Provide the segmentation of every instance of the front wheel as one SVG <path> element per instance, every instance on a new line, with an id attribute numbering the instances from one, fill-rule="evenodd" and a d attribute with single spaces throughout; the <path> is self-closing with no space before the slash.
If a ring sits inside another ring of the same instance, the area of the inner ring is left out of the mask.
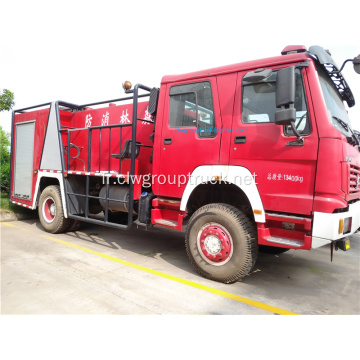
<path id="1" fill-rule="evenodd" d="M 249 274 L 256 261 L 258 251 L 256 231 L 254 225 L 245 214 L 233 206 L 226 204 L 217 203 L 203 206 L 194 213 L 189 221 L 185 237 L 187 253 L 191 262 L 194 266 L 198 273 L 206 278 L 225 283 L 232 283 Z"/>
<path id="2" fill-rule="evenodd" d="M 61 199 L 60 187 L 57 185 L 52 185 L 45 188 L 41 194 L 39 201 L 38 212 L 40 221 L 42 225 L 47 232 L 54 233 L 61 233 L 66 231 L 70 223 L 70 219 L 65 218 Z"/>

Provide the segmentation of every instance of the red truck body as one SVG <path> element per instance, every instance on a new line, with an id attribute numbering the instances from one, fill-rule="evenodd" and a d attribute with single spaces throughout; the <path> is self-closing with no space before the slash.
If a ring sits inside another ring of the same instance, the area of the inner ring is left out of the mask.
<path id="1" fill-rule="evenodd" d="M 160 89 L 151 89 L 139 84 L 130 93 L 132 103 L 118 105 L 117 101 L 129 102 L 129 97 L 110 101 L 105 107 L 98 108 L 105 102 L 80 106 L 62 102 L 43 104 L 40 109 L 27 108 L 13 113 L 11 201 L 32 209 L 39 208 L 39 215 L 46 230 L 52 232 L 68 231 L 80 220 L 126 229 L 134 222 L 146 225 L 159 225 L 179 230 L 187 223 L 186 245 L 190 259 L 199 273 L 214 280 L 232 282 L 248 273 L 255 262 L 258 245 L 280 249 L 309 249 L 328 244 L 336 246 L 360 227 L 360 166 L 359 141 L 350 132 L 352 126 L 339 118 L 344 101 L 353 107 L 354 97 L 342 76 L 329 72 L 327 67 L 335 65 L 319 47 L 314 47 L 313 52 L 297 46 L 285 48 L 282 56 L 237 64 L 188 74 L 162 77 Z M 283 68 L 294 68 L 295 99 L 289 108 L 296 108 L 296 130 L 291 130 L 289 123 L 278 126 L 275 102 L 277 98 L 276 78 Z M 41 197 L 46 188 L 58 187 L 66 226 L 55 225 L 60 212 L 55 196 L 48 194 Z M 245 242 L 251 257 L 251 263 L 238 272 L 236 262 L 240 262 L 243 237 L 253 239 Z M 239 224 L 226 226 L 230 212 Z M 149 95 L 149 101 L 141 102 L 137 98 Z M 103 221 L 91 214 L 104 213 Z M 206 215 L 211 206 L 215 215 Z M 205 221 L 201 227 L 196 215 Z M 141 88 L 145 94 L 139 95 Z"/>

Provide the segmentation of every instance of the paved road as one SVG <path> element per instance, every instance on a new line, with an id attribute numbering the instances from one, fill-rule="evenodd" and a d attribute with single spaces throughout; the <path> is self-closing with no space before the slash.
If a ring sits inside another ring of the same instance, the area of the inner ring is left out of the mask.
<path id="1" fill-rule="evenodd" d="M 81 231 L 55 235 L 44 232 L 38 220 L 1 223 L 1 314 L 263 314 L 268 314 L 293 312 L 299 314 L 360 314 L 360 233 L 351 237 L 351 249 L 346 252 L 338 251 L 334 253 L 334 261 L 330 263 L 330 249 L 326 247 L 311 251 L 290 251 L 281 255 L 260 254 L 252 273 L 241 281 L 231 285 L 222 284 L 204 279 L 195 272 L 188 260 L 184 246 L 184 234 L 160 229 L 148 231 L 135 229 L 129 232 L 123 232 L 109 228 L 85 224 Z"/>

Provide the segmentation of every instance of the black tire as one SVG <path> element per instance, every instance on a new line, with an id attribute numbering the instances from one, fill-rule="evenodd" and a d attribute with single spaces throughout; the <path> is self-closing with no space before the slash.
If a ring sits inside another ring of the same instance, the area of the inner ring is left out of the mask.
<path id="1" fill-rule="evenodd" d="M 57 233 L 62 233 L 66 231 L 70 223 L 70 219 L 65 218 L 63 209 L 62 204 L 60 188 L 58 185 L 52 185 L 45 188 L 41 194 L 39 201 L 38 212 L 40 221 L 42 225 L 46 231 L 54 234 Z"/>
<path id="2" fill-rule="evenodd" d="M 276 247 L 273 246 L 259 245 L 259 252 L 263 253 L 272 254 L 276 255 L 279 254 L 283 253 L 291 249 L 286 248 Z"/>
<path id="3" fill-rule="evenodd" d="M 189 258 L 198 273 L 206 278 L 225 283 L 233 283 L 249 274 L 256 261 L 258 252 L 257 238 L 257 234 L 255 226 L 244 213 L 233 206 L 226 204 L 217 203 L 203 206 L 194 213 L 190 219 L 187 228 L 185 237 L 186 249 Z"/>
<path id="4" fill-rule="evenodd" d="M 70 219 L 68 228 L 65 230 L 68 232 L 72 232 L 77 231 L 81 228 L 82 224 L 82 222 L 78 220 L 74 219 Z"/>

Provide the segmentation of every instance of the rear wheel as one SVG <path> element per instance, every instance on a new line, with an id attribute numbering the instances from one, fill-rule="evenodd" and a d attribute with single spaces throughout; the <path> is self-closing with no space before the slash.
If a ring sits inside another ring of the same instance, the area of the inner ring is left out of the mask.
<path id="1" fill-rule="evenodd" d="M 71 218 L 67 229 L 65 230 L 68 232 L 72 232 L 77 231 L 81 228 L 82 224 L 82 222 L 78 220 L 72 219 Z"/>
<path id="2" fill-rule="evenodd" d="M 199 274 L 209 279 L 225 283 L 232 283 L 245 276 L 250 272 L 255 263 L 258 251 L 256 230 L 253 224 L 244 213 L 232 206 L 225 204 L 210 204 L 202 207 L 195 212 L 189 221 L 186 233 L 186 249 L 190 260 Z"/>
<path id="3" fill-rule="evenodd" d="M 38 212 L 40 221 L 42 225 L 47 232 L 54 233 L 61 233 L 66 231 L 70 223 L 70 219 L 65 218 L 61 199 L 60 187 L 57 185 L 52 185 L 45 188 L 41 194 L 39 201 Z"/>

